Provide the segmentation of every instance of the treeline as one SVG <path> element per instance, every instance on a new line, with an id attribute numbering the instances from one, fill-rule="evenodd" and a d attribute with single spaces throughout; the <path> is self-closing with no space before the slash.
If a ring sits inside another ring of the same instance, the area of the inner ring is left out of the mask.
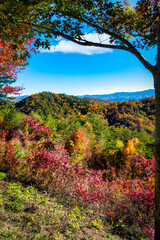
<path id="1" fill-rule="evenodd" d="M 96 103 L 89 100 L 80 98 L 73 96 L 68 96 L 64 94 L 56 94 L 48 92 L 44 92 L 32 95 L 20 101 L 15 104 L 16 108 L 17 109 L 26 114 L 30 114 L 31 112 L 35 112 L 43 117 L 49 115 L 57 119 L 73 119 L 77 117 L 87 116 L 93 113 L 97 115 L 106 122 L 110 126 L 121 126 L 126 127 L 130 129 L 139 131 L 143 129 L 150 131 L 152 131 L 154 123 L 155 117 L 155 108 L 154 97 L 145 98 L 136 102 L 135 101 L 113 102 L 106 104 L 102 102 L 100 103 Z"/>

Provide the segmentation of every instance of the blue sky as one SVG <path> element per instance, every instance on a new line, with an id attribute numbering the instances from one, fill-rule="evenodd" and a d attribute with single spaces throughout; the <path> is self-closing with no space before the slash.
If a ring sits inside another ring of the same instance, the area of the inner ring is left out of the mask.
<path id="1" fill-rule="evenodd" d="M 89 47 L 85 48 L 74 44 L 63 39 L 57 46 L 52 46 L 50 52 L 42 51 L 37 54 L 33 54 L 29 60 L 29 65 L 19 74 L 15 85 L 25 87 L 21 95 L 28 95 L 44 91 L 50 91 L 56 93 L 65 93 L 69 95 L 99 94 L 105 94 L 117 92 L 131 92 L 145 90 L 154 88 L 152 75 L 143 66 L 132 54 L 121 50 L 106 51 L 106 49 L 101 49 Z M 154 64 L 154 57 L 157 49 L 151 49 L 151 50 L 143 52 L 147 60 Z M 90 34 L 89 38 L 95 38 L 95 35 Z M 132 1 L 133 4 L 136 1 Z"/>

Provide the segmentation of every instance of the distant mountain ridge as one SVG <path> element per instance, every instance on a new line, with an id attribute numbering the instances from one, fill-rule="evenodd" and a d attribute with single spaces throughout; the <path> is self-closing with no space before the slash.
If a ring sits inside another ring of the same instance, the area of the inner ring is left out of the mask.
<path id="1" fill-rule="evenodd" d="M 119 102 L 129 100 L 133 100 L 137 101 L 144 98 L 148 97 L 155 96 L 155 91 L 154 89 L 150 89 L 148 90 L 133 92 L 117 92 L 110 94 L 105 94 L 87 95 L 80 95 L 76 97 L 83 98 L 88 98 L 88 100 L 92 101 L 91 97 L 92 98 L 94 98 L 93 101 L 94 102 L 96 102 L 96 98 L 97 99 L 104 101 L 115 101 Z M 29 96 L 30 95 L 26 95 L 17 97 L 16 98 L 14 101 L 19 101 Z"/>
<path id="2" fill-rule="evenodd" d="M 12 100 L 13 101 L 20 101 L 25 98 L 29 96 L 30 95 L 21 95 L 23 96 L 19 96 Z"/>
<path id="3" fill-rule="evenodd" d="M 155 91 L 154 89 L 151 89 L 142 91 L 134 92 L 118 92 L 110 94 L 90 95 L 86 95 L 78 96 L 76 97 L 85 98 L 95 98 L 107 101 L 117 101 L 117 102 L 129 100 L 133 100 L 137 101 L 144 98 L 148 97 L 155 96 Z"/>

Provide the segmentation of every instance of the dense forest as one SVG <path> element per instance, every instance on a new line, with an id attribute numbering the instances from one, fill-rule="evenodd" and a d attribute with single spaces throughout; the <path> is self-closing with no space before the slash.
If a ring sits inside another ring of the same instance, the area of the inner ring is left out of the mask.
<path id="1" fill-rule="evenodd" d="M 154 97 L 145 98 L 136 102 L 131 100 L 122 102 L 101 102 L 95 103 L 94 99 L 80 98 L 73 96 L 68 96 L 64 94 L 56 94 L 48 92 L 44 92 L 32 95 L 20 101 L 15 104 L 16 109 L 26 114 L 30 114 L 31 112 L 35 112 L 41 116 L 46 120 L 45 118 L 48 114 L 57 119 L 61 119 L 63 118 L 68 119 L 72 119 L 78 116 L 78 117 L 87 116 L 91 114 L 96 114 L 102 119 L 106 120 L 109 126 L 115 125 L 116 127 L 119 126 L 127 127 L 133 130 L 140 130 L 145 128 L 149 130 L 149 126 L 150 128 L 154 124 L 155 116 L 155 108 Z"/>
<path id="2" fill-rule="evenodd" d="M 0 171 L 5 172 L 10 178 L 18 180 L 26 184 L 31 184 L 46 191 L 52 195 L 64 199 L 71 205 L 86 206 L 90 206 L 94 212 L 99 212 L 101 218 L 94 224 L 101 225 L 111 224 L 111 231 L 125 239 L 153 239 L 154 229 L 154 141 L 155 103 L 154 96 L 137 101 L 113 102 L 97 102 L 63 94 L 56 94 L 48 92 L 41 93 L 32 95 L 16 103 L 8 101 L 1 101 L 0 112 Z M 68 239 L 67 238 L 54 238 L 57 239 Z M 80 225 L 76 230 L 80 230 Z"/>

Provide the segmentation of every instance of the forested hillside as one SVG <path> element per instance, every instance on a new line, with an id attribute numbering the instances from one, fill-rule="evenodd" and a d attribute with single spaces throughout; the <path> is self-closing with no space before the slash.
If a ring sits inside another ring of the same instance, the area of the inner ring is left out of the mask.
<path id="1" fill-rule="evenodd" d="M 41 116 L 47 116 L 48 114 L 55 118 L 60 119 L 64 118 L 71 119 L 75 116 L 79 116 L 79 117 L 91 114 L 93 113 L 99 115 L 99 117 L 108 121 L 109 126 L 115 125 L 116 126 L 122 126 L 127 127 L 133 130 L 148 129 L 154 124 L 155 116 L 155 108 L 154 97 L 145 98 L 137 102 L 133 101 L 115 102 L 108 102 L 107 106 L 104 102 L 97 103 L 93 102 L 88 99 L 83 99 L 73 96 L 68 96 L 64 94 L 56 94 L 48 92 L 44 92 L 32 95 L 16 103 L 15 105 L 17 109 L 26 114 L 30 114 L 31 112 L 35 112 Z"/>
<path id="2" fill-rule="evenodd" d="M 67 204 L 92 209 L 85 211 L 92 211 L 102 217 L 94 221 L 92 219 L 92 226 L 98 229 L 100 236 L 104 235 L 104 230 L 108 223 L 111 225 L 110 232 L 116 234 L 125 239 L 153 239 L 154 215 L 154 131 L 155 110 L 154 97 L 142 99 L 137 102 L 133 101 L 101 103 L 92 102 L 87 99 L 83 99 L 63 94 L 55 94 L 48 92 L 43 92 L 28 97 L 16 103 L 5 101 L 1 102 L 0 111 L 0 171 L 6 172 L 8 177 L 14 179 L 18 180 L 26 184 L 31 184 L 64 201 Z M 72 226 L 75 232 L 84 227 L 78 216 L 75 212 Z M 66 230 L 70 223 L 67 214 L 62 224 Z M 13 208 L 14 203 L 14 199 L 8 208 Z M 64 230 L 58 229 L 60 236 Z M 103 235 L 101 227 L 103 224 Z M 23 208 L 17 211 L 23 211 Z"/>

